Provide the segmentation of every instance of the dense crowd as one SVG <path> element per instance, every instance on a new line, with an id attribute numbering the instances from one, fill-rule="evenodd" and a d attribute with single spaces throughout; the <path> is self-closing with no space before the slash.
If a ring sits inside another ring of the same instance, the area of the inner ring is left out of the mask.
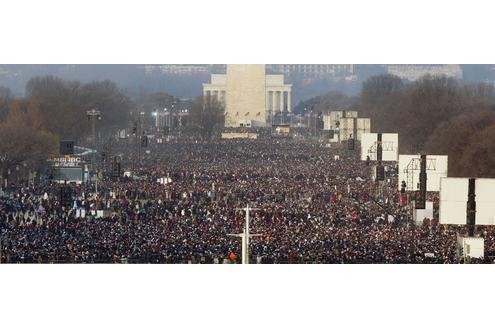
<path id="1" fill-rule="evenodd" d="M 400 203 L 397 187 L 397 172 L 394 163 L 387 163 L 386 181 L 378 184 L 370 180 L 371 167 L 359 160 L 357 152 L 312 141 L 265 137 L 255 140 L 227 140 L 208 143 L 188 142 L 153 144 L 138 157 L 133 147 L 118 147 L 113 150 L 121 153 L 125 170 L 133 170 L 131 176 L 116 180 L 105 176 L 99 181 L 97 193 L 94 184 L 72 185 L 73 201 L 69 207 L 60 205 L 59 185 L 52 183 L 14 184 L 0 192 L 0 258 L 3 263 L 224 263 L 239 262 L 241 251 L 240 239 L 228 235 L 242 232 L 244 221 L 243 207 L 250 204 L 258 209 L 252 212 L 250 232 L 262 235 L 250 240 L 251 263 L 456 263 L 456 236 L 463 228 L 441 225 L 433 218 L 419 225 L 413 224 L 409 207 Z M 495 250 L 495 234 L 491 228 L 477 230 L 485 237 L 485 254 L 493 254 Z"/>

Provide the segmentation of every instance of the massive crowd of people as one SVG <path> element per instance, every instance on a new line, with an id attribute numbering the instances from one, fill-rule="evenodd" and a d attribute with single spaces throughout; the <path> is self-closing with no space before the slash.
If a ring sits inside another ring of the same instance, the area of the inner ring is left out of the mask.
<path id="1" fill-rule="evenodd" d="M 457 263 L 456 236 L 465 228 L 442 225 L 432 218 L 417 226 L 412 220 L 409 207 L 400 203 L 397 185 L 397 172 L 394 163 L 387 163 L 387 179 L 379 185 L 370 179 L 371 167 L 359 159 L 358 153 L 336 145 L 330 146 L 313 140 L 282 138 L 264 136 L 255 140 L 219 140 L 207 143 L 188 141 L 158 144 L 152 143 L 138 158 L 135 148 L 122 145 L 112 151 L 121 155 L 124 170 L 133 172 L 128 176 L 115 179 L 105 177 L 99 181 L 97 193 L 94 184 L 74 185 L 72 205 L 64 206 L 60 202 L 59 185 L 54 183 L 19 183 L 10 185 L 0 192 L 0 258 L 2 263 L 224 263 L 240 262 L 241 240 L 228 235 L 242 232 L 245 214 L 240 209 L 249 204 L 257 208 L 251 215 L 250 232 L 262 235 L 250 239 L 250 263 Z M 490 227 L 477 230 L 485 237 L 485 262 L 491 261 L 495 248 L 495 232 Z"/>

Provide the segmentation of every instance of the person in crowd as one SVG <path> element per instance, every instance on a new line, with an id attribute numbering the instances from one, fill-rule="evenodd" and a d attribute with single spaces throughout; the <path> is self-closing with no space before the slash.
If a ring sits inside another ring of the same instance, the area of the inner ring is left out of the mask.
<path id="1" fill-rule="evenodd" d="M 227 236 L 244 230 L 244 213 L 238 209 L 250 204 L 259 209 L 251 213 L 250 232 L 262 235 L 250 240 L 250 263 L 456 263 L 456 235 L 463 232 L 463 228 L 442 225 L 432 219 L 417 227 L 412 220 L 408 206 L 401 201 L 397 185 L 397 170 L 390 169 L 385 183 L 378 185 L 370 179 L 370 167 L 360 160 L 357 154 L 339 146 L 327 147 L 313 140 L 275 138 L 264 136 L 255 140 L 222 140 L 210 142 L 183 141 L 150 146 L 150 152 L 142 154 L 140 161 L 134 148 L 123 145 L 114 149 L 122 154 L 122 167 L 133 170 L 132 176 L 118 179 L 105 178 L 99 182 L 97 194 L 93 184 L 72 185 L 73 202 L 69 205 L 60 204 L 59 185 L 52 183 L 10 185 L 0 196 L 1 263 L 216 263 L 237 262 L 241 250 L 240 239 Z M 485 254 L 493 254 L 495 250 L 495 234 L 491 226 L 479 230 L 485 239 Z M 429 200 L 438 199 L 438 193 L 429 193 Z"/>

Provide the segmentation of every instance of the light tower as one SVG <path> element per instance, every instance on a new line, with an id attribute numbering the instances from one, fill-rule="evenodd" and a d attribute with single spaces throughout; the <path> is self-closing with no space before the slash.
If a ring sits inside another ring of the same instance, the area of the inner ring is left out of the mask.
<path id="1" fill-rule="evenodd" d="M 92 137 L 93 147 L 92 166 L 92 170 L 95 164 L 96 150 L 97 146 L 96 141 L 96 120 L 100 121 L 101 119 L 101 113 L 99 110 L 93 109 L 92 110 L 88 110 L 87 113 L 88 121 L 92 121 Z"/>
<path id="2" fill-rule="evenodd" d="M 95 182 L 95 189 L 96 195 L 98 192 L 98 170 L 96 164 L 96 153 L 97 149 L 96 134 L 96 120 L 100 121 L 101 119 L 101 113 L 99 110 L 93 109 L 86 112 L 87 113 L 88 121 L 92 121 L 92 137 L 93 147 L 91 165 L 91 174 L 95 174 L 96 177 Z"/>
<path id="3" fill-rule="evenodd" d="M 249 264 L 249 238 L 259 236 L 261 236 L 261 234 L 250 234 L 249 231 L 249 211 L 252 210 L 257 210 L 257 208 L 251 208 L 250 209 L 249 204 L 245 208 L 237 209 L 239 210 L 243 210 L 246 212 L 245 223 L 244 231 L 242 233 L 236 234 L 228 234 L 228 236 L 230 236 L 241 237 L 242 245 L 242 264 Z"/>

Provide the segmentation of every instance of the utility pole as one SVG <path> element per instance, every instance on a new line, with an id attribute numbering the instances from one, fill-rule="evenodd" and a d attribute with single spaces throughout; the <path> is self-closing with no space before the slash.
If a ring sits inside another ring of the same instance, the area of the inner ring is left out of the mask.
<path id="1" fill-rule="evenodd" d="M 249 204 L 245 207 L 247 208 L 239 209 L 237 210 L 243 210 L 246 212 L 245 221 L 245 225 L 243 233 L 237 234 L 228 234 L 228 236 L 240 237 L 241 238 L 242 246 L 242 264 L 249 264 L 249 238 L 259 236 L 261 236 L 261 234 L 250 234 L 249 231 L 249 211 L 252 210 L 257 210 L 257 208 L 251 208 L 250 209 Z"/>

